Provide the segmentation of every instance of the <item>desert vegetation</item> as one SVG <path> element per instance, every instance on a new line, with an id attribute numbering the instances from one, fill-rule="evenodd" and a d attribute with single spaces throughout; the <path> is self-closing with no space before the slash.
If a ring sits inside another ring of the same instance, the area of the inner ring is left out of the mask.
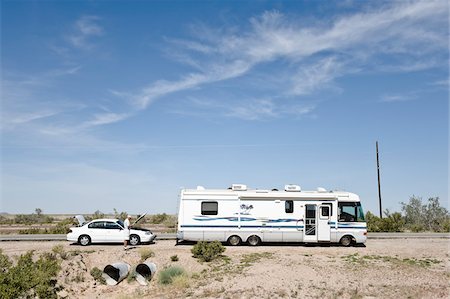
<path id="1" fill-rule="evenodd" d="M 385 217 L 381 218 L 376 216 L 370 212 L 366 212 L 366 219 L 369 232 L 404 232 L 408 231 L 413 232 L 450 232 L 450 215 L 447 209 L 441 206 L 438 198 L 429 198 L 426 204 L 422 202 L 422 198 L 418 197 L 412 196 L 407 203 L 401 202 L 401 212 L 396 212 L 392 213 L 388 210 L 384 210 Z"/>
<path id="2" fill-rule="evenodd" d="M 297 298 L 313 297 L 338 298 L 361 298 L 365 297 L 384 298 L 448 298 L 449 293 L 448 282 L 449 273 L 446 264 L 450 257 L 446 251 L 448 240 L 440 239 L 421 240 L 407 239 L 403 240 L 369 240 L 366 247 L 357 247 L 319 246 L 315 247 L 293 246 L 227 247 L 225 251 L 213 243 L 202 243 L 195 248 L 198 257 L 194 257 L 192 245 L 175 245 L 173 241 L 159 241 L 155 244 L 142 246 L 124 252 L 121 246 L 95 246 L 88 248 L 74 246 L 64 242 L 8 242 L 0 244 L 3 251 L 0 255 L 0 292 L 0 298 L 55 298 L 55 294 L 62 298 L 103 298 L 106 294 L 111 298 L 268 298 L 276 297 Z M 102 270 L 107 264 L 122 260 L 132 266 L 127 278 L 114 287 L 106 285 L 102 276 Z M 155 264 L 158 270 L 147 286 L 141 286 L 136 280 L 135 268 L 144 258 Z M 217 253 L 210 262 L 203 261 L 203 254 L 210 251 Z M 171 258 L 175 256 L 179 259 L 176 263 Z M 21 287 L 16 287 L 20 281 Z"/>

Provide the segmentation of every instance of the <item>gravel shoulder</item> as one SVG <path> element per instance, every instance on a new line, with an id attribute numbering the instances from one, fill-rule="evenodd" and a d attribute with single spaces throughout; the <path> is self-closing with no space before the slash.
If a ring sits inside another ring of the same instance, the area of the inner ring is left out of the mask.
<path id="1" fill-rule="evenodd" d="M 3 253 L 13 257 L 34 249 L 36 255 L 51 251 L 54 246 L 63 245 L 65 251 L 71 253 L 68 258 L 62 261 L 62 268 L 57 281 L 65 289 L 58 295 L 69 298 L 176 298 L 185 297 L 196 298 L 200 297 L 213 298 L 275 298 L 279 297 L 292 298 L 314 297 L 323 298 L 450 298 L 450 243 L 448 239 L 411 239 L 391 240 L 377 239 L 368 241 L 365 247 L 352 247 L 348 248 L 333 246 L 278 245 L 227 247 L 223 258 L 209 263 L 201 263 L 194 259 L 190 251 L 193 245 L 183 245 L 175 246 L 175 241 L 159 241 L 154 244 L 139 246 L 125 252 L 120 245 L 95 245 L 83 247 L 65 242 L 1 242 L 0 247 Z M 174 264 L 185 269 L 189 276 L 181 283 L 169 286 L 158 285 L 157 277 L 147 286 L 141 286 L 134 281 L 123 281 L 116 286 L 107 286 L 96 283 L 89 273 L 94 266 L 102 269 L 105 265 L 120 261 L 136 266 L 141 259 L 140 248 L 151 249 L 155 254 L 149 260 L 155 263 L 159 270 Z M 179 260 L 173 263 L 170 258 L 176 254 Z"/>

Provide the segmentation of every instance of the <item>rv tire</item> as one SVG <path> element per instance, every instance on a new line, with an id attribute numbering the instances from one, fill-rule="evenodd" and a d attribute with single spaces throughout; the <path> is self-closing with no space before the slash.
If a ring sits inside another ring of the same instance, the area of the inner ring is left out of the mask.
<path id="1" fill-rule="evenodd" d="M 351 245 L 352 243 L 352 237 L 348 235 L 346 235 L 341 238 L 340 243 L 341 245 L 347 247 Z"/>
<path id="2" fill-rule="evenodd" d="M 261 239 L 257 236 L 255 235 L 250 236 L 247 240 L 248 244 L 252 246 L 257 246 L 261 243 Z"/>
<path id="3" fill-rule="evenodd" d="M 228 244 L 232 246 L 236 246 L 240 245 L 242 241 L 240 237 L 236 235 L 233 235 L 229 237 L 227 243 L 228 241 Z"/>

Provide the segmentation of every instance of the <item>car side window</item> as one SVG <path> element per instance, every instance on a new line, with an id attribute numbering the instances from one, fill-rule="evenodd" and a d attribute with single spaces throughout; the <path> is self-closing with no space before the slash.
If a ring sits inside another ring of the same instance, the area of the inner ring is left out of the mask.
<path id="1" fill-rule="evenodd" d="M 106 229 L 120 229 L 120 227 L 117 223 L 113 222 L 107 222 L 105 223 L 106 225 Z"/>
<path id="2" fill-rule="evenodd" d="M 88 225 L 88 228 L 99 229 L 104 229 L 105 227 L 105 222 L 101 221 L 95 221 L 97 222 L 93 222 Z"/>

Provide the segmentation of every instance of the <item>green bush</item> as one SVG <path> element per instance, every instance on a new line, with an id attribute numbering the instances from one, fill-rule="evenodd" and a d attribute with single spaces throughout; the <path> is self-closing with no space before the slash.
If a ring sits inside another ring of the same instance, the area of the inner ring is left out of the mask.
<path id="1" fill-rule="evenodd" d="M 211 261 L 219 256 L 224 252 L 226 248 L 218 241 L 208 242 L 203 241 L 199 241 L 191 250 L 192 253 L 194 257 L 206 262 L 207 262 Z"/>
<path id="2" fill-rule="evenodd" d="M 174 280 L 177 277 L 181 276 L 185 276 L 186 274 L 185 270 L 182 268 L 177 266 L 173 266 L 165 269 L 159 272 L 158 277 L 158 281 L 159 283 L 164 285 L 171 284 Z"/>
<path id="3" fill-rule="evenodd" d="M 35 261 L 33 261 L 33 251 L 28 252 L 19 257 L 15 266 L 13 266 L 9 258 L 0 251 L 0 298 L 57 298 L 57 293 L 60 289 L 56 285 L 56 276 L 60 269 L 59 263 L 54 254 L 48 253 L 42 255 Z"/>
<path id="4" fill-rule="evenodd" d="M 101 284 L 106 285 L 106 281 L 104 277 L 102 275 L 103 271 L 98 268 L 99 267 L 95 267 L 91 269 L 90 274 L 94 279 L 96 281 L 100 283 Z"/>
<path id="5" fill-rule="evenodd" d="M 67 218 L 57 223 L 55 227 L 50 228 L 47 233 L 52 234 L 65 234 L 69 233 L 70 227 L 72 227 L 74 224 L 73 218 Z"/>
<path id="6" fill-rule="evenodd" d="M 380 218 L 369 212 L 366 213 L 366 220 L 369 233 L 370 232 L 400 232 L 404 230 L 405 221 L 401 214 L 397 212 L 391 214 L 388 209 L 384 212 L 385 216 L 384 218 Z"/>
<path id="7" fill-rule="evenodd" d="M 150 223 L 155 224 L 160 224 L 164 222 L 168 217 L 169 215 L 165 214 L 167 213 L 164 213 L 160 214 L 152 215 L 150 219 Z"/>
<path id="8" fill-rule="evenodd" d="M 69 255 L 68 254 L 65 250 L 63 245 L 56 245 L 52 248 L 52 252 L 56 255 L 59 255 L 63 260 L 67 259 Z"/>
<path id="9" fill-rule="evenodd" d="M 143 262 L 147 260 L 149 258 L 155 256 L 154 252 L 151 249 L 147 248 L 140 248 L 139 251 L 141 258 L 141 262 Z"/>
<path id="10" fill-rule="evenodd" d="M 446 208 L 440 206 L 439 199 L 438 197 L 433 198 L 429 198 L 427 204 L 422 204 L 422 198 L 418 197 L 412 196 L 408 203 L 401 203 L 403 212 L 405 216 L 406 227 L 412 231 L 425 231 L 444 232 L 448 232 L 450 227 L 450 215 Z"/>
<path id="11" fill-rule="evenodd" d="M 176 255 L 174 255 L 170 257 L 171 261 L 175 262 L 179 260 L 178 256 Z"/>

